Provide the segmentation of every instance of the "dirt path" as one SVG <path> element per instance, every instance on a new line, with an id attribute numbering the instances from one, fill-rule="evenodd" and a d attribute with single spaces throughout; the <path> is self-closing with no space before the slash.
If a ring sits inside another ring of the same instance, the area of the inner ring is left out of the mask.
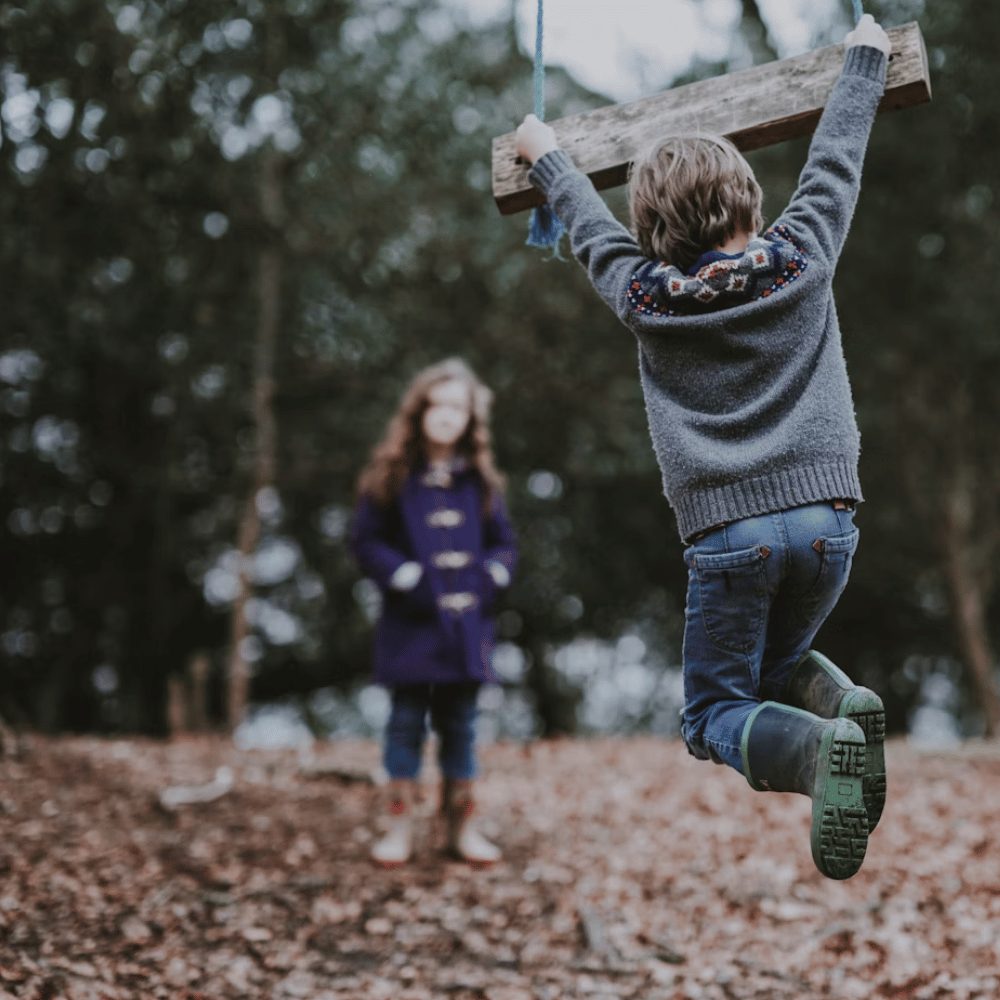
<path id="1" fill-rule="evenodd" d="M 295 752 L 240 752 L 216 738 L 165 744 L 75 739 L 34 743 L 21 761 L 0 761 L 0 998 L 309 998 L 313 1000 L 487 1000 L 812 998 L 990 998 L 1000 997 L 1000 748 L 971 747 L 952 755 L 921 754 L 901 742 L 889 745 L 890 799 L 861 874 L 842 884 L 816 874 L 808 853 L 808 800 L 795 796 L 754 793 L 736 773 L 692 760 L 680 745 L 650 739 L 486 747 L 481 823 L 507 850 L 503 865 L 475 872 L 440 855 L 430 790 L 418 860 L 407 871 L 379 872 L 365 862 L 376 790 L 365 783 L 305 774 Z M 166 811 L 156 797 L 167 784 L 208 782 L 222 765 L 232 769 L 234 788 L 215 802 Z M 331 744 L 317 748 L 318 762 L 364 773 L 379 756 L 372 744 Z"/>

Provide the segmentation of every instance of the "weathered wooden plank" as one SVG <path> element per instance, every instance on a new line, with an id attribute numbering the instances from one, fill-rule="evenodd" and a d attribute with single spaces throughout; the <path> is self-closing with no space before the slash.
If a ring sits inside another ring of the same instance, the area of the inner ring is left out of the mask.
<path id="1" fill-rule="evenodd" d="M 700 131 L 726 135 L 745 152 L 812 132 L 840 72 L 844 56 L 843 46 L 838 44 L 793 57 L 678 87 L 628 104 L 614 105 L 550 122 L 561 145 L 600 190 L 625 183 L 631 161 L 659 137 L 681 132 Z M 931 89 L 926 50 L 918 23 L 913 22 L 888 30 L 893 48 L 881 111 L 916 105 L 931 100 Z M 541 203 L 542 197 L 527 181 L 527 167 L 516 159 L 514 132 L 492 140 L 493 193 L 501 214 L 511 214 Z"/>

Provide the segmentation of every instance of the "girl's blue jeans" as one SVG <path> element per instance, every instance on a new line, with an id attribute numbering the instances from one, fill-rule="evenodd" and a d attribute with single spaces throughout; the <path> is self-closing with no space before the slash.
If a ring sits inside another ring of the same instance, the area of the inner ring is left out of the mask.
<path id="1" fill-rule="evenodd" d="M 806 652 L 846 586 L 859 537 L 851 509 L 836 510 L 832 502 L 821 502 L 733 522 L 709 532 L 684 550 L 689 573 L 683 650 L 685 702 L 681 732 L 690 752 L 698 758 L 723 762 L 742 772 L 740 741 L 747 718 L 761 700 L 781 701 L 793 668 Z"/>
<path id="2" fill-rule="evenodd" d="M 424 684 L 398 686 L 391 690 L 392 705 L 385 736 L 384 765 L 390 779 L 415 779 L 419 774 L 428 718 L 438 737 L 440 770 L 444 777 L 456 780 L 473 779 L 476 773 L 475 746 L 475 725 L 477 714 L 477 698 L 479 686 L 476 682 L 434 685 Z"/>

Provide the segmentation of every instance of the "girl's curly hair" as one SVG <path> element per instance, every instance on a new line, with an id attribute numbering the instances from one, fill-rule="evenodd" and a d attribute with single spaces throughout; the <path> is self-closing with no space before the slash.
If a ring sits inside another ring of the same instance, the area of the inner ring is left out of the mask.
<path id="1" fill-rule="evenodd" d="M 429 403 L 429 394 L 434 387 L 444 382 L 456 380 L 464 383 L 468 388 L 470 400 L 470 417 L 468 425 L 456 445 L 456 454 L 465 458 L 479 473 L 485 487 L 485 504 L 487 509 L 504 488 L 504 479 L 496 467 L 492 450 L 489 420 L 493 394 L 477 377 L 469 366 L 460 358 L 450 358 L 419 371 L 403 394 L 398 409 L 389 421 L 382 439 L 373 449 L 368 462 L 360 474 L 357 483 L 358 494 L 372 497 L 378 504 L 387 505 L 397 497 L 406 479 L 424 458 L 422 420 Z"/>

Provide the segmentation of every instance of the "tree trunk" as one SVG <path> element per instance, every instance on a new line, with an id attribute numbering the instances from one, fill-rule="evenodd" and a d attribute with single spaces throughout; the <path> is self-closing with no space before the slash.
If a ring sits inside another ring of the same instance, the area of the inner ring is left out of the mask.
<path id="1" fill-rule="evenodd" d="M 208 656 L 203 652 L 199 651 L 192 656 L 188 664 L 187 680 L 188 684 L 188 725 L 193 731 L 202 732 L 209 728 L 208 694 L 208 682 L 211 666 Z"/>
<path id="2" fill-rule="evenodd" d="M 547 661 L 545 643 L 530 640 L 527 647 L 531 659 L 524 683 L 533 696 L 540 727 L 540 738 L 547 738 L 573 734 L 576 730 L 576 708 L 579 701 L 579 695 L 560 690 L 552 670 Z"/>
<path id="3" fill-rule="evenodd" d="M 778 52 L 771 40 L 770 34 L 759 8 L 757 0 L 742 0 L 742 6 L 741 29 L 755 62 L 777 60 Z"/>
<path id="4" fill-rule="evenodd" d="M 991 645 L 986 616 L 987 592 L 976 563 L 974 548 L 978 542 L 974 512 L 975 488 L 972 469 L 960 459 L 944 504 L 943 569 L 950 595 L 959 646 L 983 715 L 985 737 L 994 738 L 1000 733 L 1000 698 L 994 676 L 995 655 Z"/>
<path id="5" fill-rule="evenodd" d="M 170 736 L 177 736 L 189 731 L 187 704 L 187 695 L 184 677 L 172 672 L 167 679 L 167 731 Z"/>
<path id="6" fill-rule="evenodd" d="M 232 730 L 244 719 L 249 696 L 250 665 L 246 655 L 245 642 L 251 631 L 247 615 L 247 604 L 253 594 L 251 563 L 261 535 L 260 503 L 263 491 L 273 487 L 275 481 L 277 438 L 273 403 L 275 391 L 274 358 L 281 314 L 282 252 L 275 238 L 280 228 L 284 213 L 281 179 L 281 158 L 277 151 L 268 145 L 262 152 L 258 192 L 260 213 L 269 230 L 268 243 L 261 248 L 258 259 L 257 308 L 252 420 L 255 431 L 255 450 L 251 488 L 245 502 L 237 533 L 238 571 L 238 588 L 232 611 L 227 683 L 227 723 Z"/>

